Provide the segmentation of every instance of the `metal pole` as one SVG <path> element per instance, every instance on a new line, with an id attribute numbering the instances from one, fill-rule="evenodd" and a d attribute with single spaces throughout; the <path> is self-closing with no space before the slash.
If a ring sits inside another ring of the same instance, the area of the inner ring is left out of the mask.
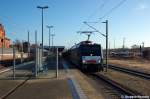
<path id="1" fill-rule="evenodd" d="M 43 49 L 43 10 L 48 8 L 48 6 L 42 6 L 44 7 L 38 6 L 36 7 L 42 10 L 42 51 L 41 55 L 42 53 L 41 58 L 42 67 L 44 67 L 43 62 L 43 54 L 44 56 Z"/>
<path id="2" fill-rule="evenodd" d="M 50 31 L 50 27 L 49 30 L 49 53 L 50 51 L 50 35 L 51 37 Z"/>
<path id="3" fill-rule="evenodd" d="M 42 60 L 41 58 L 42 68 L 43 66 L 43 54 L 44 56 L 43 49 L 43 8 L 42 11 L 42 51 L 41 56 Z"/>
<path id="4" fill-rule="evenodd" d="M 42 60 L 42 51 L 40 47 L 39 50 L 39 70 L 42 71 L 43 71 Z"/>
<path id="5" fill-rule="evenodd" d="M 37 48 L 38 58 L 38 72 L 39 72 L 41 67 L 40 56 L 40 48 Z"/>
<path id="6" fill-rule="evenodd" d="M 55 34 L 51 34 L 52 38 L 52 48 L 53 46 L 53 42 Z"/>
<path id="7" fill-rule="evenodd" d="M 13 43 L 13 79 L 15 79 L 15 63 L 16 65 L 15 56 L 15 47 Z"/>
<path id="8" fill-rule="evenodd" d="M 59 52 L 58 54 L 58 49 L 57 47 L 57 51 L 56 62 L 56 78 L 58 78 L 58 60 L 59 62 L 58 57 Z"/>
<path id="9" fill-rule="evenodd" d="M 4 37 L 2 40 L 2 57 L 1 55 L 2 62 L 2 66 L 4 62 L 3 61 L 3 53 L 4 47 L 3 49 L 4 45 Z"/>
<path id="10" fill-rule="evenodd" d="M 37 43 L 37 31 L 35 31 L 35 50 L 36 54 L 35 61 L 35 77 L 37 77 L 37 76 L 38 72 L 37 74 L 38 62 L 38 56 Z"/>
<path id="11" fill-rule="evenodd" d="M 114 51 L 115 49 L 115 38 L 114 40 Z"/>
<path id="12" fill-rule="evenodd" d="M 108 54 L 108 57 L 110 55 L 110 51 L 111 51 L 110 47 L 111 43 L 109 42 Z"/>
<path id="13" fill-rule="evenodd" d="M 142 42 L 142 58 L 143 56 L 144 46 L 144 42 Z"/>
<path id="14" fill-rule="evenodd" d="M 51 34 L 51 30 L 50 29 L 54 27 L 52 26 L 47 25 L 47 27 L 49 30 L 49 54 L 50 52 L 50 42 L 51 44 L 50 40 Z"/>
<path id="15" fill-rule="evenodd" d="M 123 38 L 123 49 L 125 49 L 125 38 Z"/>
<path id="16" fill-rule="evenodd" d="M 30 55 L 30 42 L 29 39 L 30 41 L 29 34 L 29 30 L 28 32 L 28 58 Z"/>
<path id="17" fill-rule="evenodd" d="M 53 34 L 52 36 L 52 48 L 53 46 Z"/>
<path id="18" fill-rule="evenodd" d="M 108 69 L 108 20 L 106 20 L 106 73 Z"/>
<path id="19" fill-rule="evenodd" d="M 21 49 L 21 64 L 23 61 L 23 42 L 22 40 Z"/>
<path id="20" fill-rule="evenodd" d="M 55 34 L 51 34 L 52 38 L 52 51 L 54 51 L 53 41 Z"/>

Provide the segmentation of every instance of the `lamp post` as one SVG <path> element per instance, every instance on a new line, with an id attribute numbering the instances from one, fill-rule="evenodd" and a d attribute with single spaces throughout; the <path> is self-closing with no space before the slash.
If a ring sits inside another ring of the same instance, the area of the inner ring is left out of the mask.
<path id="1" fill-rule="evenodd" d="M 42 10 L 42 56 L 41 54 L 42 60 L 42 65 L 43 65 L 43 11 L 44 9 L 48 9 L 48 6 L 38 6 L 36 7 Z M 43 67 L 43 66 L 42 66 L 42 67 Z"/>
<path id="2" fill-rule="evenodd" d="M 49 53 L 50 51 L 50 41 L 51 33 L 50 29 L 54 27 L 55 26 L 48 26 L 47 24 L 47 28 L 49 29 Z"/>
<path id="3" fill-rule="evenodd" d="M 53 46 L 53 41 L 55 34 L 51 34 L 52 38 L 52 48 Z"/>

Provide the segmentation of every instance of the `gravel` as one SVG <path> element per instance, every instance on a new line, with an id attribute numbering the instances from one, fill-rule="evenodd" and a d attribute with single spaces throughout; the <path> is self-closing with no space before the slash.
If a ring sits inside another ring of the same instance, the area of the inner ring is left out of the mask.
<path id="1" fill-rule="evenodd" d="M 109 72 L 101 72 L 99 73 L 119 83 L 134 90 L 139 91 L 137 92 L 144 94 L 142 95 L 146 95 L 150 96 L 150 81 L 148 80 L 143 79 L 138 77 L 133 76 L 123 73 L 117 71 L 109 70 L 107 71 Z"/>

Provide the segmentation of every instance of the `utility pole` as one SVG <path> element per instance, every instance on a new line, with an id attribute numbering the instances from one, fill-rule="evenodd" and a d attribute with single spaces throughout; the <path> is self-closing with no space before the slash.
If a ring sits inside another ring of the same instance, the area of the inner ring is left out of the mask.
<path id="1" fill-rule="evenodd" d="M 36 54 L 35 61 L 35 77 L 37 77 L 38 71 L 38 56 L 37 43 L 37 31 L 35 31 L 35 50 Z"/>
<path id="2" fill-rule="evenodd" d="M 110 56 L 110 47 L 111 43 L 109 41 L 109 46 L 108 51 Z"/>
<path id="3" fill-rule="evenodd" d="M 115 49 L 115 38 L 114 40 L 114 51 Z"/>
<path id="4" fill-rule="evenodd" d="M 29 36 L 29 30 L 28 32 L 28 57 L 30 57 L 30 36 L 29 38 L 30 34 Z"/>
<path id="5" fill-rule="evenodd" d="M 37 31 L 35 31 L 35 47 L 37 47 Z"/>
<path id="6" fill-rule="evenodd" d="M 123 49 L 125 49 L 125 36 L 123 39 Z"/>
<path id="7" fill-rule="evenodd" d="M 106 20 L 105 22 L 101 22 L 106 24 L 106 71 L 107 73 L 108 65 L 108 20 Z"/>
<path id="8" fill-rule="evenodd" d="M 42 60 L 42 68 L 43 66 L 43 53 L 44 55 L 43 48 L 44 50 L 43 41 L 43 11 L 44 9 L 48 9 L 48 6 L 38 6 L 36 7 L 42 10 L 42 56 L 41 54 Z"/>
<path id="9" fill-rule="evenodd" d="M 58 47 L 56 50 L 56 78 L 58 78 L 58 70 L 59 60 L 59 56 Z"/>
<path id="10" fill-rule="evenodd" d="M 53 41 L 55 34 L 51 34 L 52 38 L 52 48 L 53 46 Z"/>
<path id="11" fill-rule="evenodd" d="M 2 51 L 1 56 L 1 60 L 2 66 L 4 62 L 3 58 L 4 48 L 4 36 L 1 41 L 2 43 Z"/>
<path id="12" fill-rule="evenodd" d="M 15 75 L 16 63 L 16 58 L 15 45 L 13 41 L 13 79 L 15 79 Z"/>
<path id="13" fill-rule="evenodd" d="M 141 56 L 143 57 L 144 46 L 144 42 L 142 42 L 141 51 Z"/>
<path id="14" fill-rule="evenodd" d="M 50 29 L 54 27 L 55 26 L 48 26 L 47 24 L 47 28 L 49 29 L 49 53 L 50 51 L 50 41 L 51 33 Z"/>
<path id="15" fill-rule="evenodd" d="M 142 46 L 144 49 L 144 42 L 142 42 Z"/>
<path id="16" fill-rule="evenodd" d="M 21 48 L 21 64 L 23 61 L 23 41 L 22 39 Z"/>

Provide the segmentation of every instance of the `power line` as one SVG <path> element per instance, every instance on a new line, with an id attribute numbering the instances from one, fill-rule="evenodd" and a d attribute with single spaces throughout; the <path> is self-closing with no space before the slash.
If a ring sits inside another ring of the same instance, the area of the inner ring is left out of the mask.
<path id="1" fill-rule="evenodd" d="M 87 21 L 89 21 L 98 11 L 102 10 L 102 9 L 106 4 L 107 3 L 109 2 L 105 0 L 103 0 L 103 3 L 95 10 L 94 11 L 90 16 L 89 14 L 89 18 L 88 16 Z M 80 32 L 84 26 L 82 24 L 79 30 Z"/>
<path id="2" fill-rule="evenodd" d="M 107 16 L 111 13 L 118 8 L 124 3 L 128 0 L 121 0 L 118 4 L 113 7 L 101 17 L 99 18 L 100 20 L 99 21 L 103 19 L 103 18 Z M 101 6 L 100 4 L 100 8 L 103 8 L 106 3 L 105 1 Z M 89 21 L 90 17 L 94 16 L 92 14 L 88 19 Z M 82 24 L 82 28 L 81 26 L 80 31 L 82 30 L 83 26 Z M 94 22 L 94 24 L 95 24 L 95 23 Z"/>
<path id="3" fill-rule="evenodd" d="M 106 4 L 107 2 L 108 4 L 108 1 L 104 0 L 102 4 L 90 15 L 88 15 L 90 16 L 86 19 L 89 20 L 99 11 L 101 11 Z"/>
<path id="4" fill-rule="evenodd" d="M 120 2 L 107 12 L 101 17 L 100 18 L 101 21 L 103 18 L 107 16 L 111 13 L 116 9 L 120 7 L 121 5 L 127 1 L 128 0 L 121 0 Z"/>

